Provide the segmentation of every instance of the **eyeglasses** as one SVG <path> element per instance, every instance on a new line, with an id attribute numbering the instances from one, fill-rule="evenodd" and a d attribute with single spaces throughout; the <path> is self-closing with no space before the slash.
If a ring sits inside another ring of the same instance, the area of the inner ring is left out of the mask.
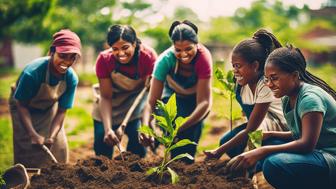
<path id="1" fill-rule="evenodd" d="M 265 85 L 269 85 L 267 84 L 272 83 L 274 85 L 278 83 L 279 79 L 279 77 L 274 76 L 270 76 L 269 78 L 265 76 L 264 75 L 263 81 Z"/>

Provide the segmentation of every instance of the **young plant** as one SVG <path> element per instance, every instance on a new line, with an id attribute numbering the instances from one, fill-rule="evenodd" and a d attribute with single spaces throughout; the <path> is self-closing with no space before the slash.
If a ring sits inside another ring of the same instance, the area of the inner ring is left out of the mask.
<path id="1" fill-rule="evenodd" d="M 248 133 L 249 138 L 248 141 L 248 146 L 250 150 L 255 149 L 261 147 L 262 143 L 263 135 L 262 130 L 258 130 Z"/>
<path id="2" fill-rule="evenodd" d="M 0 172 L 0 188 L 4 187 L 6 184 L 6 183 L 2 176 L 4 174 Z"/>
<path id="3" fill-rule="evenodd" d="M 232 108 L 233 104 L 233 100 L 235 97 L 235 91 L 236 85 L 234 79 L 234 75 L 232 70 L 228 71 L 225 75 L 224 71 L 219 68 L 218 67 L 215 71 L 215 75 L 216 79 L 220 82 L 223 87 L 223 89 L 214 88 L 214 92 L 215 92 L 221 95 L 230 100 L 229 118 L 230 122 L 230 128 L 232 132 L 232 128 L 233 122 L 232 124 L 233 118 L 233 112 Z"/>
<path id="4" fill-rule="evenodd" d="M 160 113 L 158 114 L 153 114 L 155 120 L 157 124 L 161 127 L 163 131 L 161 134 L 157 134 L 152 128 L 146 125 L 142 125 L 139 129 L 139 132 L 154 137 L 160 143 L 165 147 L 164 152 L 164 156 L 162 161 L 160 165 L 149 169 L 146 174 L 148 175 L 155 174 L 159 175 L 161 182 L 162 180 L 163 174 L 166 170 L 171 174 L 171 182 L 174 184 L 178 182 L 179 178 L 178 174 L 168 166 L 171 162 L 185 157 L 193 160 L 193 157 L 187 153 L 181 154 L 177 156 L 172 159 L 169 159 L 169 155 L 172 150 L 183 146 L 192 144 L 197 145 L 196 143 L 191 141 L 188 139 L 184 139 L 179 141 L 175 143 L 174 140 L 180 127 L 183 125 L 188 118 L 178 117 L 176 118 L 177 113 L 176 100 L 176 96 L 177 95 L 173 94 L 165 105 L 162 101 L 158 100 L 157 104 L 157 108 Z"/>

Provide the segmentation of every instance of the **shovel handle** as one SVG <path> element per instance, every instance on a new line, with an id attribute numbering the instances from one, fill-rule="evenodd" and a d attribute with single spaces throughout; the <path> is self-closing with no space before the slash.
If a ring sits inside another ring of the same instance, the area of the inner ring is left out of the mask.
<path id="1" fill-rule="evenodd" d="M 43 151 L 44 151 L 48 154 L 51 159 L 53 163 L 58 163 L 57 159 L 55 157 L 52 153 L 49 149 L 47 149 L 49 148 L 44 145 L 42 145 L 42 147 Z"/>

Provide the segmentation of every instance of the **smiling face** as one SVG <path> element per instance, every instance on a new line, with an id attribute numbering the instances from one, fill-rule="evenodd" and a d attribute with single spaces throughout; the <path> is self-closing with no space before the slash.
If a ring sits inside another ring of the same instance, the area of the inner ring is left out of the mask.
<path id="1" fill-rule="evenodd" d="M 188 64 L 191 63 L 191 62 L 196 55 L 197 53 L 197 44 L 194 43 L 190 41 L 186 40 L 181 40 L 183 41 L 178 41 L 174 42 L 174 44 L 175 52 L 174 52 L 176 57 L 178 61 L 184 64 Z"/>
<path id="2" fill-rule="evenodd" d="M 233 53 L 231 57 L 231 61 L 234 73 L 234 75 L 238 84 L 242 86 L 249 84 L 256 83 L 259 79 L 260 75 L 258 69 L 258 64 L 257 62 L 251 63 L 249 63 L 243 58 L 237 54 Z"/>
<path id="3" fill-rule="evenodd" d="M 292 96 L 295 92 L 298 86 L 299 81 L 297 72 L 289 73 L 285 72 L 280 69 L 274 64 L 270 62 L 266 64 L 265 69 L 265 76 L 264 81 L 267 86 L 271 89 L 275 97 L 279 98 L 285 96 Z"/>
<path id="4" fill-rule="evenodd" d="M 69 67 L 73 65 L 76 61 L 78 59 L 78 55 L 75 53 L 59 53 L 55 52 L 52 56 L 53 57 L 52 61 L 54 69 L 57 73 L 58 74 L 65 74 Z"/>
<path id="5" fill-rule="evenodd" d="M 135 52 L 136 45 L 135 43 L 133 44 L 129 42 L 125 41 L 121 39 L 120 39 L 111 46 L 113 55 L 120 63 L 125 64 L 130 63 L 131 59 L 132 59 Z"/>

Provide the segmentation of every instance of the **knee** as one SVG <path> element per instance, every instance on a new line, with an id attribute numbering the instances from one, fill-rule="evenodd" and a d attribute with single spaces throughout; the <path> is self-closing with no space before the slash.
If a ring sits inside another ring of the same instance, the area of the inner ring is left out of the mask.
<path id="1" fill-rule="evenodd" d="M 283 183 L 289 179 L 287 176 L 289 176 L 285 173 L 284 168 L 283 160 L 276 156 L 272 156 L 264 160 L 263 167 L 263 172 L 264 176 L 268 183 L 277 188 L 283 188 Z"/>

